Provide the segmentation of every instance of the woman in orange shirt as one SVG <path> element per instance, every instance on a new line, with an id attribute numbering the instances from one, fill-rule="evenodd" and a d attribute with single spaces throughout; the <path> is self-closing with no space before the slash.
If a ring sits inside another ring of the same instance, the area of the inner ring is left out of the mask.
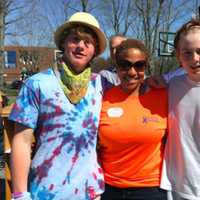
<path id="1" fill-rule="evenodd" d="M 144 79 L 145 69 L 149 64 L 149 59 L 148 52 L 141 41 L 133 39 L 127 39 L 117 48 L 116 55 L 117 71 L 121 84 L 112 88 L 106 92 L 103 100 L 100 124 L 99 143 L 100 143 L 99 156 L 104 172 L 106 185 L 104 194 L 102 196 L 102 200 L 120 200 L 124 199 L 129 200 L 167 200 L 166 192 L 159 188 L 163 156 L 164 146 L 164 140 L 166 135 L 167 125 L 167 93 L 166 89 L 146 89 L 143 83 Z"/>

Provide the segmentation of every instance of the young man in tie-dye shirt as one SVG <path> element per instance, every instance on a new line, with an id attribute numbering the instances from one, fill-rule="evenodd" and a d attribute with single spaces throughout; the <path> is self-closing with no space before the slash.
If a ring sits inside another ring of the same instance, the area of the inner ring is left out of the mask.
<path id="1" fill-rule="evenodd" d="M 97 20 L 91 15 L 87 13 L 78 12 L 56 30 L 54 37 L 56 45 L 63 53 L 63 57 L 57 64 L 56 68 L 46 70 L 35 75 L 26 80 L 20 92 L 9 118 L 10 120 L 15 121 L 15 133 L 13 137 L 11 162 L 12 166 L 13 199 L 22 200 L 89 200 L 98 199 L 104 188 L 102 171 L 97 161 L 96 154 L 97 129 L 99 124 L 99 116 L 103 91 L 102 78 L 98 75 L 91 74 L 90 64 L 91 60 L 103 52 L 106 47 L 106 39 L 103 33 L 100 29 Z M 36 147 L 32 161 L 30 156 L 31 152 L 31 143 L 33 134 L 36 140 Z"/>

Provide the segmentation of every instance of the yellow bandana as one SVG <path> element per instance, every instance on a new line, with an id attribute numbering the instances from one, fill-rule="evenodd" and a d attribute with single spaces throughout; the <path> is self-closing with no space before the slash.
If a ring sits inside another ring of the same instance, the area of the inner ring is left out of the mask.
<path id="1" fill-rule="evenodd" d="M 89 80 L 90 82 L 91 73 L 91 69 L 92 68 L 88 67 L 81 73 L 77 75 L 73 73 L 63 61 L 58 65 L 58 69 L 60 72 L 60 84 L 66 96 L 72 104 L 77 104 L 85 95 L 87 91 Z"/>

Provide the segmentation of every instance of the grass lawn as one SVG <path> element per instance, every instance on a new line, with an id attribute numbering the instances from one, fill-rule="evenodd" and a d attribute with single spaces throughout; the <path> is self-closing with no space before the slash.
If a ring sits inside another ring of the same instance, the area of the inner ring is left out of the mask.
<path id="1" fill-rule="evenodd" d="M 13 98 L 9 98 L 8 103 L 8 105 L 10 105 L 15 102 L 15 98 L 11 97 Z"/>

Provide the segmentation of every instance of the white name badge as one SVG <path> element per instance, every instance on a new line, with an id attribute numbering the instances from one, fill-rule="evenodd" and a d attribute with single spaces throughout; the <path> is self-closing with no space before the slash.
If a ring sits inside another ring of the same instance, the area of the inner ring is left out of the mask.
<path id="1" fill-rule="evenodd" d="M 117 118 L 122 116 L 124 112 L 122 108 L 118 107 L 112 107 L 114 108 L 109 108 L 107 111 L 108 116 L 111 117 L 116 117 Z"/>

